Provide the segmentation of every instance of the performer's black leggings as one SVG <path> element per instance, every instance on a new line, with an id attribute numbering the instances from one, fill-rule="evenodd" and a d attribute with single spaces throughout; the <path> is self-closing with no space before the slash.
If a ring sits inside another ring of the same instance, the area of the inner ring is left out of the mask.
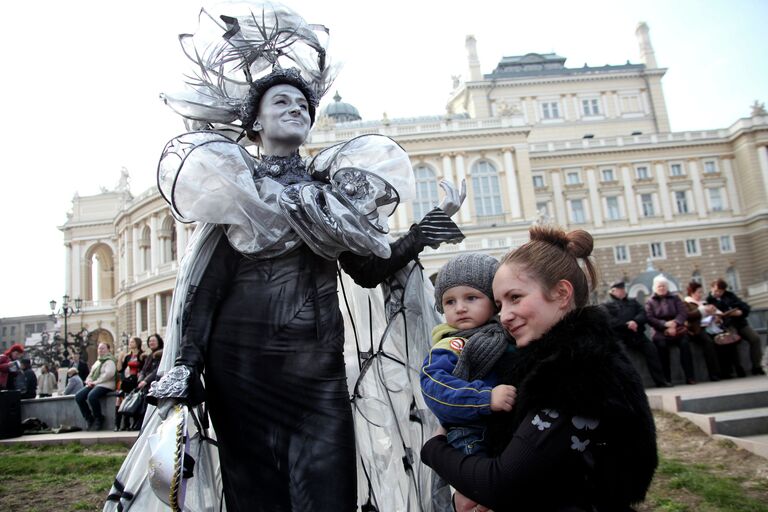
<path id="1" fill-rule="evenodd" d="M 356 507 L 356 467 L 353 423 L 342 354 L 329 352 L 268 354 L 256 351 L 238 343 L 215 343 L 216 357 L 209 357 L 206 375 L 208 401 L 218 440 L 226 505 L 229 512 L 244 511 L 294 512 L 315 511 L 354 511 Z"/>

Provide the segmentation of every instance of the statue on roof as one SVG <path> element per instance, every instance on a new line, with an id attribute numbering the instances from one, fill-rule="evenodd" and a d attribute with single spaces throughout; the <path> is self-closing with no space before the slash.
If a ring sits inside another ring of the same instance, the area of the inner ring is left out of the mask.
<path id="1" fill-rule="evenodd" d="M 130 176 L 127 168 L 123 166 L 121 170 L 120 178 L 116 187 L 115 188 L 115 192 L 130 192 Z"/>
<path id="2" fill-rule="evenodd" d="M 765 116 L 768 115 L 768 112 L 766 112 L 765 103 L 758 102 L 756 99 L 751 106 L 752 110 L 751 113 L 751 117 Z"/>

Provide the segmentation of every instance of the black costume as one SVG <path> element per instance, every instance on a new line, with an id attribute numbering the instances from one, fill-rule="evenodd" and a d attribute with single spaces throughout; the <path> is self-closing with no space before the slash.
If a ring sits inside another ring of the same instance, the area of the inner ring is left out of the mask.
<path id="1" fill-rule="evenodd" d="M 490 433 L 497 457 L 467 456 L 449 446 L 444 436 L 437 436 L 426 443 L 422 451 L 423 459 L 453 486 L 467 497 L 498 512 L 517 510 L 621 511 L 644 499 L 657 464 L 655 426 L 639 376 L 612 335 L 604 311 L 596 307 L 588 307 L 572 312 L 540 339 L 503 357 L 497 366 L 502 382 L 518 387 L 518 401 L 513 412 L 493 419 Z"/>
<path id="2" fill-rule="evenodd" d="M 227 510 L 296 510 L 355 510 L 355 444 L 343 356 L 344 328 L 337 297 L 336 263 L 317 256 L 306 245 L 278 259 L 254 260 L 232 249 L 226 237 L 221 238 L 200 284 L 188 295 L 183 337 L 177 362 L 200 371 L 205 368 L 206 398 L 218 438 Z M 390 259 L 342 254 L 338 260 L 344 270 L 361 286 L 374 287 L 417 256 L 427 243 L 418 224 L 393 245 Z"/>
<path id="3" fill-rule="evenodd" d="M 615 335 L 628 349 L 640 352 L 644 356 L 650 375 L 656 386 L 669 386 L 663 374 L 658 353 L 655 346 L 645 334 L 647 319 L 643 307 L 636 299 L 627 297 L 620 299 L 609 293 L 609 299 L 603 304 L 609 315 L 609 323 Z M 637 331 L 632 331 L 626 324 L 630 321 L 634 321 L 637 325 Z"/>

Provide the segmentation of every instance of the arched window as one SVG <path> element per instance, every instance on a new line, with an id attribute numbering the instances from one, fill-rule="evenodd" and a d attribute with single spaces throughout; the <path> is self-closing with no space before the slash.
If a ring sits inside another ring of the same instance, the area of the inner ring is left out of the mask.
<path id="1" fill-rule="evenodd" d="M 167 216 L 162 223 L 162 227 L 158 232 L 158 237 L 160 241 L 160 259 L 162 263 L 167 263 L 176 260 L 176 224 L 174 220 L 171 216 Z"/>
<path id="2" fill-rule="evenodd" d="M 149 227 L 145 225 L 142 230 L 139 242 L 140 253 L 141 271 L 149 271 L 151 267 L 151 231 Z"/>
<path id="3" fill-rule="evenodd" d="M 736 291 L 740 289 L 740 285 L 738 273 L 735 268 L 732 266 L 726 270 L 725 275 L 725 279 L 728 284 L 728 288 L 735 293 Z"/>
<path id="4" fill-rule="evenodd" d="M 425 214 L 439 204 L 438 186 L 435 172 L 429 167 L 425 165 L 419 165 L 415 167 L 414 172 L 416 187 L 416 197 L 413 201 L 414 219 L 418 221 L 423 218 Z"/>
<path id="5" fill-rule="evenodd" d="M 502 207 L 501 194 L 497 172 L 493 164 L 486 160 L 480 160 L 473 165 L 472 170 L 473 200 L 475 207 L 476 216 L 481 217 L 499 215 L 503 213 Z"/>

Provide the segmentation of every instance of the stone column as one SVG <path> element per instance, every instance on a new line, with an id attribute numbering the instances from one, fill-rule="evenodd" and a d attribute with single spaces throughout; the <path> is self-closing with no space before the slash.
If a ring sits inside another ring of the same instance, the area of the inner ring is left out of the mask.
<path id="1" fill-rule="evenodd" d="M 457 185 L 460 186 L 461 181 L 466 179 L 464 155 L 463 153 L 458 153 L 455 155 L 456 167 L 456 173 Z M 464 224 L 471 222 L 471 215 L 469 207 L 471 203 L 469 196 L 459 211 L 460 217 L 460 222 Z"/>
<path id="2" fill-rule="evenodd" d="M 627 166 L 621 166 L 620 170 L 624 188 L 624 194 L 630 226 L 638 223 L 638 211 L 635 194 L 632 177 L 630 173 L 630 168 Z"/>
<path id="3" fill-rule="evenodd" d="M 134 334 L 138 336 L 140 333 L 148 330 L 148 326 L 143 325 L 142 321 L 141 310 L 141 301 L 139 300 L 134 301 L 135 317 L 135 328 L 136 332 Z"/>
<path id="4" fill-rule="evenodd" d="M 688 160 L 689 172 L 692 183 L 694 198 L 699 218 L 707 218 L 707 208 L 698 165 L 698 159 L 692 159 L 694 158 Z"/>
<path id="5" fill-rule="evenodd" d="M 511 149 L 505 149 L 503 152 L 503 156 L 507 186 L 511 215 L 512 219 L 519 219 L 521 216 L 521 207 L 519 190 L 517 180 L 517 175 Z"/>
<path id="6" fill-rule="evenodd" d="M 741 214 L 741 208 L 735 181 L 734 179 L 732 161 L 733 163 L 733 157 L 726 157 L 722 159 L 723 167 L 723 173 L 726 183 L 727 193 L 729 201 L 729 205 L 734 215 L 738 215 Z"/>
<path id="7" fill-rule="evenodd" d="M 588 185 L 590 203 L 592 208 L 592 214 L 594 226 L 598 228 L 603 226 L 603 220 L 601 198 L 597 187 L 597 183 L 595 173 L 596 172 L 594 168 L 586 168 L 587 185 Z"/>
<path id="8" fill-rule="evenodd" d="M 163 298 L 161 294 L 156 294 L 153 296 L 155 307 L 155 327 L 153 332 L 160 332 L 162 327 L 162 298 Z"/>
<path id="9" fill-rule="evenodd" d="M 133 277 L 132 281 L 135 281 L 140 272 L 140 264 L 141 256 L 139 244 L 140 234 L 140 228 L 137 224 L 132 226 L 133 236 L 133 245 L 132 249 L 133 263 Z"/>
<path id="10" fill-rule="evenodd" d="M 159 253 L 160 241 L 158 234 L 159 229 L 158 224 L 158 218 L 156 214 L 153 214 L 150 218 L 150 268 L 152 273 L 155 273 L 160 263 Z"/>
<path id="11" fill-rule="evenodd" d="M 651 164 L 655 167 L 656 179 L 658 184 L 661 207 L 664 220 L 668 221 L 672 220 L 672 210 L 669 190 L 663 162 L 657 161 Z"/>
<path id="12" fill-rule="evenodd" d="M 72 283 L 72 276 L 73 270 L 72 265 L 73 257 L 72 253 L 73 251 L 72 242 L 66 242 L 65 245 L 65 292 L 71 289 Z"/>
<path id="13" fill-rule="evenodd" d="M 553 193 L 553 200 L 555 208 L 555 217 L 558 225 L 564 226 L 568 224 L 566 205 L 563 192 L 560 169 L 555 170 L 557 171 L 551 173 L 550 175 Z"/>
<path id="14" fill-rule="evenodd" d="M 759 164 L 765 193 L 764 201 L 768 201 L 768 146 L 758 146 L 756 149 Z"/>

